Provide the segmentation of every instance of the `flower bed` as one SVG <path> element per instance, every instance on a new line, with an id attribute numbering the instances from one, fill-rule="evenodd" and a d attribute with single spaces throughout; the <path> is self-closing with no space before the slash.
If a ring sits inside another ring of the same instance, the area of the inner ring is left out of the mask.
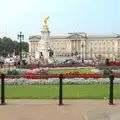
<path id="1" fill-rule="evenodd" d="M 12 78 L 10 79 L 23 77 L 25 78 L 30 79 L 40 79 L 45 78 L 43 79 L 54 78 L 58 78 L 60 74 L 56 74 L 46 75 L 38 75 L 34 73 L 30 72 L 28 73 L 26 73 L 22 75 L 6 75 L 6 78 Z M 93 78 L 98 78 L 102 77 L 102 74 L 92 73 L 94 74 L 87 74 L 85 73 L 81 74 L 76 72 L 74 73 L 66 73 L 62 75 L 66 78 L 85 78 L 86 79 L 90 77 Z"/>
<path id="2" fill-rule="evenodd" d="M 34 80 L 30 79 L 32 80 L 29 80 L 25 78 L 20 78 L 18 79 L 5 79 L 5 84 L 8 85 L 58 85 L 59 83 L 59 79 L 53 78 L 51 80 L 51 78 L 47 80 L 43 79 L 37 80 L 39 79 Z M 80 85 L 85 84 L 109 84 L 110 80 L 107 78 L 100 78 L 96 80 L 96 79 L 89 78 L 86 80 L 82 78 L 74 78 L 72 79 L 63 79 L 63 84 L 67 84 L 68 85 L 73 84 L 75 85 L 82 84 Z M 115 84 L 120 84 L 120 80 L 119 78 L 115 78 L 114 83 Z"/>
<path id="3" fill-rule="evenodd" d="M 91 77 L 96 78 L 102 77 L 102 74 L 99 74 L 95 73 L 89 74 L 85 73 L 81 74 L 78 72 L 76 72 L 72 73 L 70 72 L 65 74 L 63 73 L 64 78 L 65 77 L 78 77 L 79 78 L 80 77 L 87 78 Z M 59 74 L 52 74 L 48 76 L 50 77 L 48 78 L 57 77 L 59 76 Z"/>
<path id="4" fill-rule="evenodd" d="M 120 61 L 110 61 L 109 64 L 111 66 L 120 66 Z"/>
<path id="5" fill-rule="evenodd" d="M 39 68 L 31 70 L 25 69 L 1 69 L 2 72 L 2 70 L 5 71 L 9 70 L 8 71 L 6 74 L 7 79 L 8 78 L 12 78 L 11 79 L 23 77 L 29 79 L 41 79 L 45 78 L 43 79 L 53 78 L 57 78 L 60 76 L 58 75 L 62 73 L 65 78 L 86 78 L 86 79 L 90 77 L 93 78 L 97 78 L 104 77 L 103 74 L 103 70 L 98 70 L 97 68 L 86 69 L 88 68 L 81 68 L 77 67 L 75 70 L 75 66 L 72 71 L 72 68 L 66 68 L 62 70 L 62 68 Z M 115 72 L 115 77 L 120 77 L 120 71 L 118 68 L 117 70 L 113 70 L 114 74 Z M 67 72 L 67 71 L 71 71 L 72 72 Z M 2 73 L 1 71 L 0 74 Z M 89 71 L 87 70 L 89 69 Z M 85 72 L 87 73 L 84 73 Z"/>
<path id="6" fill-rule="evenodd" d="M 79 67 L 75 68 L 71 69 L 73 68 L 67 68 L 63 69 L 59 68 L 39 68 L 31 70 L 25 69 L 1 69 L 1 71 L 4 70 L 2 71 L 6 71 L 6 75 L 10 75 L 7 77 L 13 77 L 11 78 L 16 77 L 20 78 L 18 77 L 22 76 L 26 78 L 30 78 L 31 80 L 31 78 L 35 79 L 39 79 L 44 77 L 49 78 L 53 77 L 57 77 L 60 75 L 58 74 L 64 73 L 62 74 L 66 77 L 86 77 L 84 76 L 90 77 L 88 76 L 96 77 L 97 74 L 86 74 L 83 72 L 92 73 L 91 69 L 89 68 L 84 69 L 86 68 L 77 68 Z M 81 75 L 80 73 L 81 71 Z M 85 74 L 82 74 L 83 73 Z"/>

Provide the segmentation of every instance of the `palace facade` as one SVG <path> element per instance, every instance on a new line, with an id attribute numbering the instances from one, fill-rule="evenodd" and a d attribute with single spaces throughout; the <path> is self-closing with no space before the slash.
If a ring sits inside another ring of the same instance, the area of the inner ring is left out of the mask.
<path id="1" fill-rule="evenodd" d="M 54 56 L 67 56 L 76 55 L 80 57 L 80 58 L 89 59 L 93 59 L 99 57 L 104 58 L 102 59 L 109 58 L 119 58 L 120 54 L 120 39 L 118 35 L 87 35 L 84 33 L 71 33 L 67 35 L 69 36 L 50 36 L 51 41 L 51 45 L 54 52 Z M 37 35 L 35 36 L 30 36 L 29 39 L 29 53 L 33 55 L 35 55 L 35 52 L 38 51 L 38 43 L 41 39 L 41 36 Z"/>

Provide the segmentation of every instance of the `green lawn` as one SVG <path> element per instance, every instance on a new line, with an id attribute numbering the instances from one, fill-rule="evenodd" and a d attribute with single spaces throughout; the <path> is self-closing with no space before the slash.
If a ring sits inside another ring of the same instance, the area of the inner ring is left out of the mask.
<path id="1" fill-rule="evenodd" d="M 50 70 L 49 69 L 48 74 L 59 74 L 63 73 L 74 72 L 87 73 L 93 73 L 91 70 L 91 68 L 83 68 L 70 70 L 64 70 L 64 67 L 63 70 Z M 8 70 L 4 69 L 5 70 L 0 70 L 0 72 L 5 73 L 7 73 Z"/>
<path id="2" fill-rule="evenodd" d="M 23 99 L 21 98 L 31 99 L 36 98 L 36 99 L 40 98 L 42 99 L 49 98 L 47 99 L 54 98 L 58 98 L 59 89 L 58 85 L 6 85 L 5 90 L 6 88 L 6 98 L 18 98 Z M 99 84 L 95 85 L 64 85 L 63 88 L 63 96 L 64 98 L 68 98 L 79 99 L 77 98 L 86 99 L 100 99 L 98 98 L 104 99 L 102 98 L 107 97 L 108 99 L 109 93 L 109 85 L 107 84 Z M 114 97 L 116 98 L 120 98 L 120 84 L 115 84 L 114 87 Z M 1 95 L 1 90 L 0 93 Z"/>
<path id="3" fill-rule="evenodd" d="M 49 69 L 48 74 L 59 74 L 63 73 L 74 72 L 87 73 L 93 73 L 91 70 L 91 68 L 84 68 L 86 69 L 79 68 L 81 69 L 76 70 L 78 69 L 70 70 L 63 70 L 65 69 L 61 70 L 50 70 Z"/>
<path id="4" fill-rule="evenodd" d="M 6 74 L 8 70 L 4 69 L 5 70 L 1 69 L 3 70 L 0 69 L 0 73 L 1 72 Z"/>

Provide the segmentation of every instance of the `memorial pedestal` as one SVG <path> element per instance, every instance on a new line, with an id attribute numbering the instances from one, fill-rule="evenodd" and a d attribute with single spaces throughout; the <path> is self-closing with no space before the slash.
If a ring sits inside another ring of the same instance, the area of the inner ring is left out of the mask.
<path id="1" fill-rule="evenodd" d="M 50 54 L 51 50 L 52 51 L 51 47 L 50 36 L 49 37 L 50 33 L 49 31 L 41 31 L 41 40 L 39 41 L 38 50 L 37 52 L 36 50 L 36 53 L 35 58 L 39 60 L 40 60 L 42 56 L 44 60 L 48 63 L 53 63 L 54 61 L 54 60 Z"/>

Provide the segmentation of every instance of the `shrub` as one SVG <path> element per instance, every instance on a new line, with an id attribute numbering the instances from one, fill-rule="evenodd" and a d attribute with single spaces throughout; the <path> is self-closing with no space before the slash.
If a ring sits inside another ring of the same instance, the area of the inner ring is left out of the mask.
<path id="1" fill-rule="evenodd" d="M 19 75 L 19 71 L 15 70 L 17 69 L 10 70 L 10 68 L 7 72 L 7 75 Z"/>
<path id="2" fill-rule="evenodd" d="M 105 65 L 107 65 L 108 67 L 109 63 L 109 59 L 107 58 L 105 61 Z"/>
<path id="3" fill-rule="evenodd" d="M 97 66 L 96 68 L 100 70 L 111 69 L 112 70 L 116 70 L 120 69 L 120 66 Z"/>

